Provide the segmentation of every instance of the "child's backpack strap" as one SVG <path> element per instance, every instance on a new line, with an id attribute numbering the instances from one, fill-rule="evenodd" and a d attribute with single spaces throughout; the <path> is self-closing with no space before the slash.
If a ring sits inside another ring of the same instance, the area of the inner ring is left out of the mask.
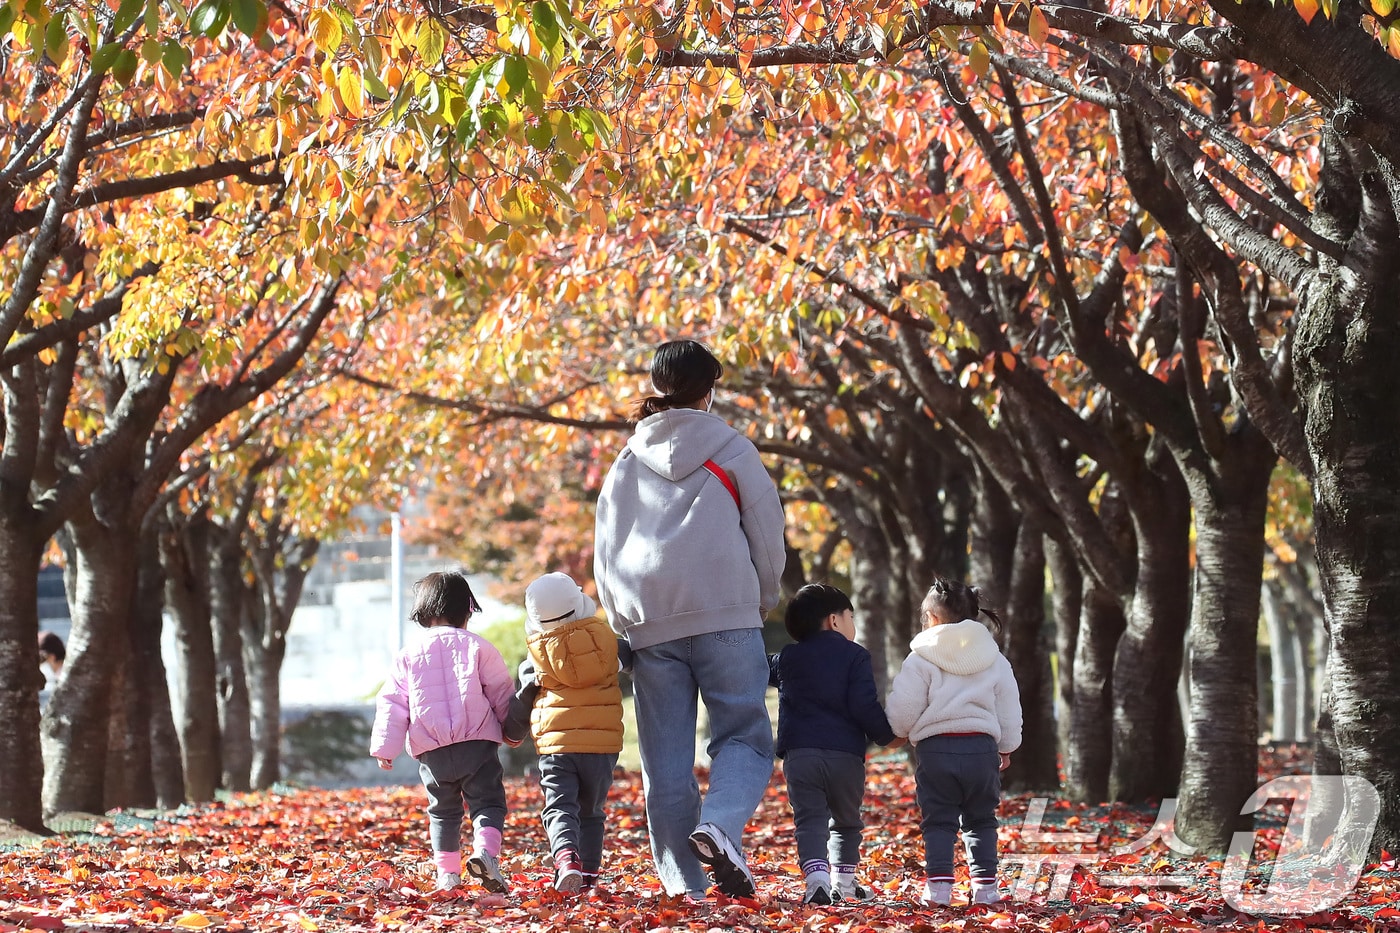
<path id="1" fill-rule="evenodd" d="M 701 465 L 721 481 L 733 499 L 738 509 L 742 512 L 742 508 L 739 490 L 727 472 L 711 459 L 708 459 Z"/>

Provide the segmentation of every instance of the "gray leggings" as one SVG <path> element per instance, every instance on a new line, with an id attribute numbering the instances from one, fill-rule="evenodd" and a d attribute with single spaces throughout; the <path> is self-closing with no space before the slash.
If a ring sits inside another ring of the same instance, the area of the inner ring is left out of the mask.
<path id="1" fill-rule="evenodd" d="M 997 807 L 1000 800 L 1000 773 L 996 742 L 988 735 L 969 736 L 933 736 L 917 742 L 917 795 L 922 814 L 921 826 L 925 848 L 926 874 L 931 877 L 952 877 L 955 841 L 960 827 L 966 847 L 971 876 L 975 879 L 995 879 L 997 874 Z"/>
<path id="2" fill-rule="evenodd" d="M 461 850 L 461 826 L 464 814 L 469 807 L 475 833 L 488 826 L 502 832 L 507 809 L 503 781 L 503 770 L 498 757 L 498 743 L 485 740 L 473 740 L 432 749 L 419 757 L 419 772 L 430 799 L 429 813 L 431 845 L 435 852 L 455 852 Z"/>
<path id="3" fill-rule="evenodd" d="M 805 867 L 810 860 L 827 859 L 835 865 L 855 865 L 859 863 L 863 825 L 861 809 L 864 794 L 865 758 L 846 752 L 812 748 L 800 748 L 789 751 L 784 758 L 784 771 L 793 815 L 799 862 Z"/>
<path id="4" fill-rule="evenodd" d="M 545 800 L 542 816 L 553 855 L 567 848 L 575 849 L 585 873 L 597 874 L 601 865 L 604 843 L 605 806 L 617 758 L 616 754 L 592 753 L 562 753 L 540 756 L 540 782 Z"/>

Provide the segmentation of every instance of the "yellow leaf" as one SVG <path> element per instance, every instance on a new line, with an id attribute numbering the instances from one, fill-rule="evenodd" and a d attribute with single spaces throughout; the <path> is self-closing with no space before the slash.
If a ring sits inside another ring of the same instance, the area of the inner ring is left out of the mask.
<path id="1" fill-rule="evenodd" d="M 310 919 L 297 913 L 296 918 L 298 923 L 304 930 L 311 931 L 318 931 L 319 927 L 315 922 Z"/>
<path id="2" fill-rule="evenodd" d="M 346 110 L 352 115 L 358 118 L 363 116 L 364 108 L 362 80 L 357 70 L 348 67 L 341 70 L 337 79 L 337 87 Z"/>
<path id="3" fill-rule="evenodd" d="M 449 206 L 449 213 L 455 223 L 466 233 L 469 229 L 473 217 L 473 213 L 467 203 L 466 199 L 454 192 L 450 199 Z"/>
<path id="4" fill-rule="evenodd" d="M 415 46 L 425 66 L 430 68 L 441 60 L 445 51 L 446 35 L 442 27 L 436 20 L 427 19 L 420 26 L 415 37 Z"/>
<path id="5" fill-rule="evenodd" d="M 337 17 L 326 9 L 319 9 L 311 12 L 309 20 L 313 41 L 317 47 L 328 54 L 334 54 L 339 48 L 343 41 L 343 29 Z"/>
<path id="6" fill-rule="evenodd" d="M 1294 0 L 1294 5 L 1296 10 L 1306 23 L 1310 24 L 1320 8 L 1318 0 Z"/>
<path id="7" fill-rule="evenodd" d="M 211 925 L 211 921 L 202 914 L 197 912 L 190 912 L 183 915 L 174 922 L 174 925 L 181 927 L 195 929 L 201 929 Z"/>
<path id="8" fill-rule="evenodd" d="M 985 77 L 989 69 L 990 62 L 988 49 L 982 41 L 973 42 L 968 58 L 970 68 L 980 78 Z"/>
<path id="9" fill-rule="evenodd" d="M 1029 14 L 1028 33 L 1032 42 L 1039 46 L 1043 44 L 1049 32 L 1049 26 L 1044 14 L 1038 6 L 1033 6 Z"/>

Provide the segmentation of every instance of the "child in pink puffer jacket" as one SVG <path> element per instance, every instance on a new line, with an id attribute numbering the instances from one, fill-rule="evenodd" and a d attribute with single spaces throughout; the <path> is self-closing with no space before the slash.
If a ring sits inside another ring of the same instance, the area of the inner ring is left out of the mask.
<path id="1" fill-rule="evenodd" d="M 463 573 L 432 573 L 414 584 L 415 603 L 409 618 L 428 630 L 427 636 L 398 654 L 388 681 L 379 693 L 370 751 L 386 771 L 406 741 L 409 754 L 419 762 L 419 773 L 430 798 L 429 821 L 439 891 L 455 888 L 461 881 L 461 826 L 464 812 L 471 812 L 475 848 L 465 867 L 488 891 L 501 892 L 508 890 L 498 864 L 506 809 L 503 772 L 497 753 L 514 686 L 502 656 L 491 643 L 465 629 L 469 617 L 480 608 Z"/>

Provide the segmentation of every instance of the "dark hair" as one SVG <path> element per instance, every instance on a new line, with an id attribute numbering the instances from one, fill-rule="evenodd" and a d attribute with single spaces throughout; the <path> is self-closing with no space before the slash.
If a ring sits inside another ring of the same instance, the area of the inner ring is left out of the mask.
<path id="1" fill-rule="evenodd" d="M 41 654 L 46 656 L 51 655 L 61 662 L 66 659 L 66 650 L 63 640 L 56 634 L 49 631 L 43 631 L 38 634 L 38 648 Z"/>
<path id="2" fill-rule="evenodd" d="M 803 641 L 820 631 L 824 620 L 834 614 L 838 614 L 854 609 L 849 597 L 838 588 L 827 584 L 808 584 L 799 589 L 787 606 L 784 618 L 785 629 L 795 641 Z"/>
<path id="3" fill-rule="evenodd" d="M 991 622 L 990 628 L 994 634 L 1000 634 L 1001 622 L 997 612 L 981 607 L 979 603 L 981 592 L 980 587 L 965 585 L 959 581 L 937 577 L 925 597 L 921 607 L 924 612 L 930 611 L 936 606 L 942 606 L 965 619 L 976 619 L 980 612 Z"/>
<path id="4" fill-rule="evenodd" d="M 704 345 L 689 339 L 664 343 L 655 350 L 650 372 L 653 387 L 663 395 L 645 397 L 634 405 L 633 418 L 638 421 L 664 410 L 689 406 L 703 398 L 723 374 L 723 366 Z"/>
<path id="5" fill-rule="evenodd" d="M 431 627 L 436 620 L 442 619 L 455 628 L 462 628 L 472 614 L 482 611 L 464 574 L 459 571 L 431 573 L 416 582 L 413 586 L 415 601 L 409 618 L 421 627 Z"/>

